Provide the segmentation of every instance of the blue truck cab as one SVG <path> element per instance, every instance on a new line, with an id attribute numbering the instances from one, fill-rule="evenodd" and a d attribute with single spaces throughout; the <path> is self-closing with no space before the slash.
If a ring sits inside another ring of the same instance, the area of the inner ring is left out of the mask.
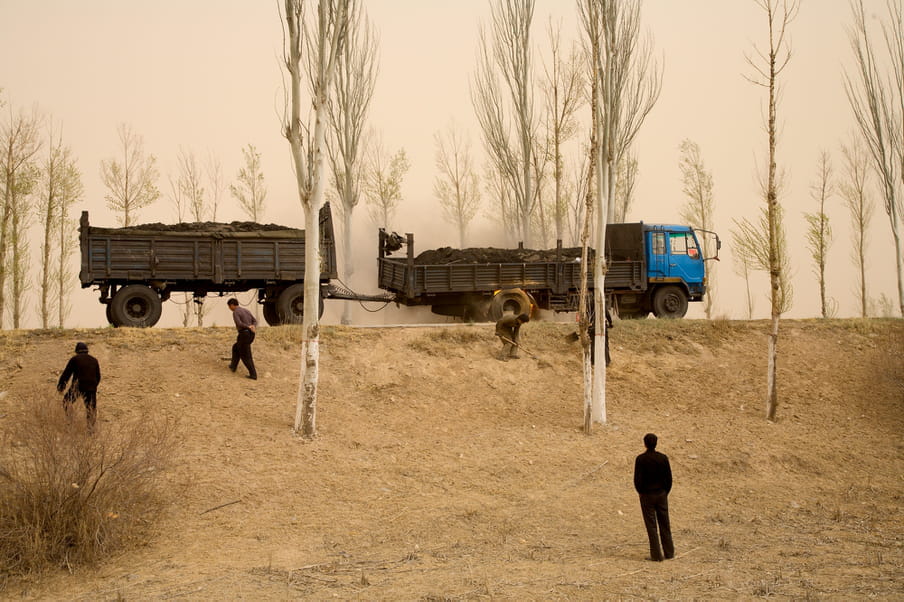
<path id="1" fill-rule="evenodd" d="M 607 258 L 612 265 L 622 261 L 640 261 L 644 264 L 639 271 L 643 276 L 640 282 L 635 281 L 632 286 L 621 286 L 616 277 L 612 283 L 606 278 L 606 292 L 622 318 L 644 317 L 651 312 L 657 317 L 668 318 L 680 318 L 686 314 L 688 303 L 702 301 L 706 293 L 707 281 L 706 261 L 717 260 L 721 242 L 715 233 L 682 225 L 646 224 L 641 222 L 628 224 L 608 224 L 607 229 Z M 714 243 L 707 245 L 705 239 L 698 238 L 698 234 L 702 237 L 712 237 Z M 704 257 L 706 249 L 714 249 L 714 256 Z"/>

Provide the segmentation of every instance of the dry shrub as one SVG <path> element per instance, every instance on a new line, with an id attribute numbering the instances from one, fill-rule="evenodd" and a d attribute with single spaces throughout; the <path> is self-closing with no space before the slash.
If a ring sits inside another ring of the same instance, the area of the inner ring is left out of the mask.
<path id="1" fill-rule="evenodd" d="M 58 399 L 35 393 L 25 399 L 16 415 L 6 415 L 0 450 L 0 573 L 21 574 L 38 571 L 54 566 L 72 567 L 95 564 L 112 553 L 142 540 L 162 506 L 162 479 L 164 470 L 174 458 L 175 425 L 166 419 L 144 417 L 125 424 L 103 423 L 92 433 L 86 427 L 83 410 L 68 420 Z"/>

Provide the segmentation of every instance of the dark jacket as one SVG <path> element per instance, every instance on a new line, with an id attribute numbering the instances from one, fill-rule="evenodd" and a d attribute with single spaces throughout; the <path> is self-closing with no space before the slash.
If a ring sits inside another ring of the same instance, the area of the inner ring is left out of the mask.
<path id="1" fill-rule="evenodd" d="M 92 356 L 87 353 L 78 353 L 71 357 L 58 381 L 57 388 L 60 392 L 64 390 L 69 379 L 73 377 L 73 383 L 81 392 L 96 391 L 101 378 L 100 370 L 98 361 Z"/>
<path id="2" fill-rule="evenodd" d="M 652 494 L 669 493 L 672 486 L 672 476 L 667 455 L 649 449 L 637 457 L 635 461 L 634 484 L 636 491 L 640 494 Z"/>
<path id="3" fill-rule="evenodd" d="M 496 322 L 495 335 L 499 337 L 504 337 L 516 342 L 518 341 L 519 334 L 521 323 L 516 315 L 505 315 Z"/>

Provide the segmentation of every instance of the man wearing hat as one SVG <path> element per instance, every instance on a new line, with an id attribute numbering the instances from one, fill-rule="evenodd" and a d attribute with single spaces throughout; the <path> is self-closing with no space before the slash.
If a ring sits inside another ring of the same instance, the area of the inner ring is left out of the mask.
<path id="1" fill-rule="evenodd" d="M 75 355 L 71 357 L 58 381 L 57 390 L 63 392 L 69 379 L 72 378 L 72 386 L 63 401 L 65 410 L 69 414 L 76 395 L 81 395 L 84 401 L 89 429 L 93 429 L 96 419 L 96 398 L 97 388 L 101 378 L 99 364 L 96 358 L 88 354 L 88 346 L 83 342 L 78 342 L 75 347 Z"/>

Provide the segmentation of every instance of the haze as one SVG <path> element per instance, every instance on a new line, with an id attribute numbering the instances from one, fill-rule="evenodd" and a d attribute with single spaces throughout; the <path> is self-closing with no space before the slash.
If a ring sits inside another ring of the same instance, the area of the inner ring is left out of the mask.
<path id="1" fill-rule="evenodd" d="M 126 2 L 117 0 L 45 1 L 0 0 L 0 86 L 4 100 L 16 110 L 37 105 L 62 133 L 79 162 L 86 194 L 73 211 L 88 210 L 93 225 L 115 226 L 115 218 L 106 207 L 99 169 L 101 160 L 118 156 L 117 124 L 125 123 L 144 138 L 145 150 L 159 159 L 161 200 L 141 212 L 139 221 L 176 222 L 175 210 L 165 195 L 180 147 L 202 158 L 211 152 L 220 160 L 227 183 L 232 183 L 241 163 L 241 148 L 251 143 L 261 152 L 269 192 L 264 221 L 301 228 L 303 219 L 286 141 L 280 133 L 280 115 L 283 105 L 281 24 L 276 2 L 225 0 Z M 643 23 L 664 66 L 663 93 L 641 130 L 635 148 L 639 163 L 638 185 L 629 220 L 675 223 L 684 200 L 678 167 L 680 142 L 687 137 L 698 144 L 715 184 L 716 228 L 723 240 L 722 262 L 716 267 L 715 315 L 746 319 L 744 281 L 734 274 L 729 232 L 735 219 L 755 218 L 763 205 L 755 172 L 767 148 L 762 116 L 766 92 L 743 78 L 751 72 L 744 56 L 766 45 L 766 16 L 752 0 L 644 0 Z M 391 229 L 415 233 L 416 251 L 457 244 L 456 228 L 437 219 L 439 205 L 433 194 L 434 134 L 453 119 L 468 130 L 478 166 L 485 160 L 468 91 L 475 68 L 478 25 L 489 17 L 488 0 L 368 0 L 365 7 L 380 36 L 380 72 L 369 121 L 381 135 L 388 151 L 405 148 L 412 166 L 404 182 L 404 200 Z M 832 154 L 836 176 L 842 176 L 840 145 L 852 131 L 851 111 L 842 86 L 842 70 L 852 56 L 845 29 L 851 18 L 847 0 L 804 1 L 790 31 L 793 56 L 781 78 L 779 166 L 788 173 L 783 198 L 793 271 L 794 305 L 787 317 L 819 316 L 818 288 L 805 242 L 803 212 L 817 211 L 809 190 L 822 149 Z M 828 295 L 837 301 L 839 318 L 858 315 L 847 209 L 836 195 L 827 206 L 835 237 L 827 268 Z M 871 298 L 884 295 L 897 304 L 891 231 L 878 194 L 874 192 L 875 213 L 869 232 L 867 284 Z M 350 283 L 360 293 L 375 293 L 376 230 L 362 201 L 356 211 L 356 276 Z M 546 24 L 561 21 L 563 40 L 582 39 L 573 1 L 537 0 L 533 36 L 539 47 L 535 65 L 546 59 Z M 95 292 L 74 285 L 69 327 L 105 326 L 104 312 Z M 468 246 L 501 245 L 492 218 L 494 201 L 484 196 L 484 207 L 470 230 Z M 358 308 L 355 319 L 361 322 L 429 319 L 423 313 L 391 308 L 376 317 Z M 769 315 L 765 274 L 754 275 L 756 319 Z M 226 191 L 217 216 L 218 222 L 246 218 Z M 206 323 L 229 324 L 224 300 L 210 300 L 216 307 Z M 180 324 L 179 307 L 165 303 L 162 326 Z M 342 310 L 339 302 L 328 302 L 324 322 L 337 323 Z M 877 18 L 885 15 L 884 1 L 869 0 Z M 33 310 L 25 318 L 26 328 L 40 325 Z M 688 317 L 702 317 L 701 304 L 692 304 Z"/>

